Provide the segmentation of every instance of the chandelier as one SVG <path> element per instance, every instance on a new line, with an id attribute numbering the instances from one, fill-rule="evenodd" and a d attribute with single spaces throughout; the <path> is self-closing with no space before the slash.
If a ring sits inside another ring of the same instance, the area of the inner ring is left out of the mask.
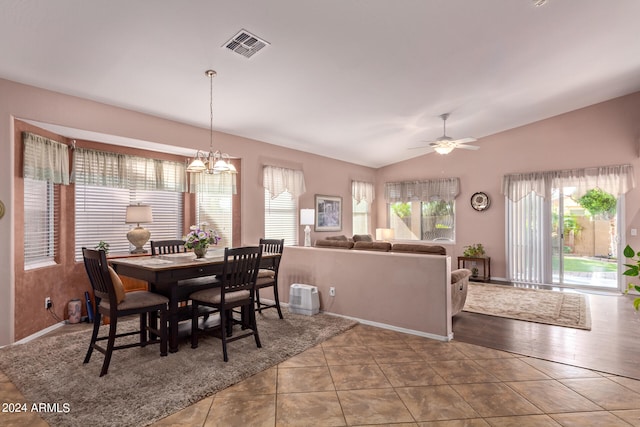
<path id="1" fill-rule="evenodd" d="M 237 173 L 236 168 L 231 164 L 229 155 L 218 150 L 214 151 L 213 146 L 213 78 L 217 73 L 213 70 L 207 70 L 204 74 L 210 78 L 210 148 L 208 154 L 198 150 L 192 162 L 187 167 L 187 171 L 192 173 L 203 172 L 211 174 L 218 174 L 220 173 L 233 174 Z"/>

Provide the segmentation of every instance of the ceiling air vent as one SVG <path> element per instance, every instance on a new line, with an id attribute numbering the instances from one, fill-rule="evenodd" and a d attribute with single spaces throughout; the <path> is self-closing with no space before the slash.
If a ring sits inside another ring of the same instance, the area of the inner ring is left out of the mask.
<path id="1" fill-rule="evenodd" d="M 247 58 L 251 58 L 256 53 L 269 44 L 269 43 L 252 34 L 245 30 L 242 30 L 223 45 L 225 47 Z"/>

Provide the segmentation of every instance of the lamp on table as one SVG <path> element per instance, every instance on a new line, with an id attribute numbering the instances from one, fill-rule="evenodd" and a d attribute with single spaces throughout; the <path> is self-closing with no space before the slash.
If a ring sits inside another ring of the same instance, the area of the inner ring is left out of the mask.
<path id="1" fill-rule="evenodd" d="M 140 226 L 140 223 L 151 223 L 153 220 L 151 205 L 137 205 L 131 205 L 127 207 L 125 223 L 130 224 L 136 224 L 136 227 L 130 230 L 127 234 L 127 240 L 136 248 L 131 251 L 132 254 L 148 253 L 148 251 L 143 248 L 144 244 L 150 239 L 150 231 Z"/>
<path id="2" fill-rule="evenodd" d="M 310 225 L 314 225 L 315 215 L 315 209 L 300 209 L 300 224 L 305 226 L 304 231 L 305 235 L 304 246 L 311 246 L 310 229 Z"/>
<path id="3" fill-rule="evenodd" d="M 376 240 L 379 241 L 389 241 L 393 239 L 394 239 L 394 230 L 389 228 L 377 228 L 376 231 Z"/>

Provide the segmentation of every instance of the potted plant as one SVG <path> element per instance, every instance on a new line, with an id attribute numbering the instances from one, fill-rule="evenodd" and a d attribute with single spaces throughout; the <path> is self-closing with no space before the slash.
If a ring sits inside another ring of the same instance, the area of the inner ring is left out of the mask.
<path id="1" fill-rule="evenodd" d="M 463 254 L 463 256 L 468 257 L 484 257 L 485 253 L 484 246 L 480 243 L 476 244 L 474 244 L 466 246 L 465 246 Z"/>
<path id="2" fill-rule="evenodd" d="M 627 245 L 623 252 L 624 256 L 634 262 L 634 264 L 624 264 L 628 269 L 622 274 L 633 277 L 638 277 L 640 272 L 640 252 L 636 253 L 637 252 L 628 245 Z M 628 288 L 625 292 L 625 294 L 632 290 L 640 293 L 640 285 L 628 284 Z M 633 302 L 634 308 L 639 311 L 640 308 L 640 297 L 636 297 Z"/>
<path id="3" fill-rule="evenodd" d="M 109 252 L 109 244 L 106 242 L 101 240 L 94 248 L 94 249 L 99 250 L 104 250 L 105 254 L 108 254 Z"/>
<path id="4" fill-rule="evenodd" d="M 190 231 L 184 238 L 185 242 L 184 246 L 188 249 L 192 249 L 196 255 L 197 258 L 203 258 L 205 255 L 210 244 L 216 245 L 219 241 L 219 237 L 216 231 L 212 230 L 206 230 L 197 226 L 191 226 Z"/>

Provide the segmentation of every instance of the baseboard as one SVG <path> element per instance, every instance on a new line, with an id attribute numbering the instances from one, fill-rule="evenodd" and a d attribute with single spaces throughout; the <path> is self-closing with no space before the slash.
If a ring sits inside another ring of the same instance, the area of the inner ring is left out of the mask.
<path id="1" fill-rule="evenodd" d="M 61 321 L 44 329 L 33 334 L 13 343 L 14 344 L 23 344 L 45 335 L 65 325 L 67 321 Z"/>

